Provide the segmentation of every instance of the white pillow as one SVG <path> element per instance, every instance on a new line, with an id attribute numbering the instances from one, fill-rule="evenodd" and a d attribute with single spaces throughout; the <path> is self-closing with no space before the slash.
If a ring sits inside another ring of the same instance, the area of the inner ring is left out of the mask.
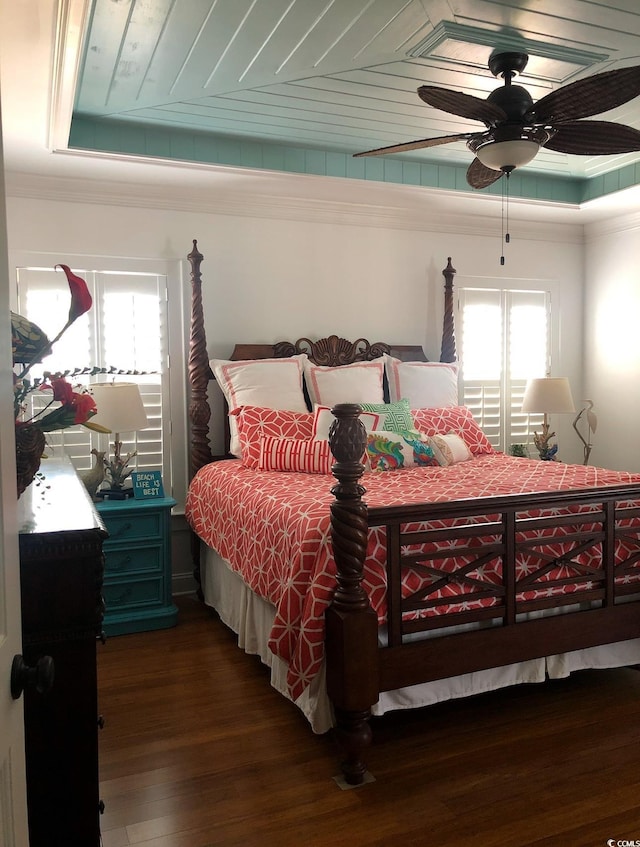
<path id="1" fill-rule="evenodd" d="M 314 410 L 313 433 L 313 439 L 318 440 L 328 440 L 330 427 L 336 419 L 332 413 L 331 408 L 324 406 L 316 406 Z M 366 431 L 378 429 L 381 420 L 384 416 L 377 413 L 369 412 L 362 412 L 358 418 L 364 424 Z"/>
<path id="2" fill-rule="evenodd" d="M 291 357 L 237 361 L 214 359 L 210 360 L 209 364 L 217 382 L 221 389 L 228 405 L 229 413 L 242 406 L 253 406 L 304 413 L 308 412 L 303 387 L 303 365 L 308 356 L 303 353 Z M 239 458 L 241 451 L 235 417 L 230 416 L 231 443 L 230 452 Z"/>
<path id="3" fill-rule="evenodd" d="M 435 435 L 428 437 L 433 453 L 441 466 L 447 466 L 472 459 L 473 457 L 469 448 L 461 436 L 455 433 L 449 433 L 444 435 Z"/>
<path id="4" fill-rule="evenodd" d="M 385 368 L 389 386 L 390 402 L 396 402 L 407 397 L 412 409 L 427 408 L 438 408 L 458 405 L 458 368 L 456 364 L 432 362 L 405 362 L 385 354 Z"/>
<path id="5" fill-rule="evenodd" d="M 383 391 L 384 359 L 381 357 L 371 361 L 356 362 L 348 365 L 333 367 L 315 365 L 308 360 L 304 362 L 304 373 L 307 390 L 313 404 L 331 407 L 339 403 L 384 403 Z"/>

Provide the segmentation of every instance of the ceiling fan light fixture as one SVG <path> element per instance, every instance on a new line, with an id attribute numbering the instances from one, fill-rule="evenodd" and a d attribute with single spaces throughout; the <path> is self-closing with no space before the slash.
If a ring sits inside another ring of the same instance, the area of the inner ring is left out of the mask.
<path id="1" fill-rule="evenodd" d="M 512 170 L 527 164 L 534 159 L 540 148 L 540 144 L 535 141 L 519 139 L 515 140 L 493 142 L 489 141 L 475 150 L 476 156 L 485 167 L 498 171 Z"/>

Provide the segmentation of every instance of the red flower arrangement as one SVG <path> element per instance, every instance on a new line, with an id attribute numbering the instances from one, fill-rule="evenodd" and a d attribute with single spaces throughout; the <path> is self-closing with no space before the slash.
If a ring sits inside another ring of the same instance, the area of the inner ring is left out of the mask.
<path id="1" fill-rule="evenodd" d="M 100 431 L 107 431 L 100 427 L 91 426 L 89 421 L 97 412 L 95 402 L 89 393 L 75 391 L 66 378 L 70 372 L 53 374 L 45 371 L 42 378 L 30 379 L 29 374 L 32 367 L 50 353 L 53 346 L 76 320 L 92 307 L 92 298 L 85 281 L 71 271 L 66 264 L 55 265 L 64 271 L 70 288 L 71 300 L 67 322 L 51 342 L 39 327 L 19 315 L 12 313 L 12 348 L 14 365 L 21 364 L 22 368 L 14 377 L 14 409 L 17 426 L 35 426 L 43 433 L 66 428 L 74 425 L 83 424 Z M 52 391 L 52 398 L 46 407 L 31 418 L 25 419 L 25 400 L 33 390 Z M 99 373 L 102 368 L 75 370 L 72 375 Z M 57 401 L 60 405 L 52 408 Z"/>

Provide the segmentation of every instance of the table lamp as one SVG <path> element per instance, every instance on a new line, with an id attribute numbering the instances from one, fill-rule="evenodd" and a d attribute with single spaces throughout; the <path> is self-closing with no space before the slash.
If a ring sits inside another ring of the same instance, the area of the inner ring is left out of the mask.
<path id="1" fill-rule="evenodd" d="M 527 383 L 522 404 L 522 411 L 529 413 L 543 413 L 542 433 L 534 433 L 534 443 L 542 460 L 555 462 L 558 446 L 549 444 L 551 438 L 555 436 L 555 432 L 550 432 L 548 420 L 548 414 L 557 413 L 570 413 L 575 411 L 574 404 L 568 379 L 564 377 L 546 377 L 530 379 Z"/>
<path id="2" fill-rule="evenodd" d="M 90 388 L 97 407 L 97 414 L 92 418 L 92 422 L 103 426 L 115 433 L 113 447 L 114 454 L 112 458 L 104 460 L 106 475 L 111 484 L 111 488 L 104 488 L 96 492 L 96 496 L 111 499 L 124 499 L 134 494 L 131 487 L 125 488 L 124 484 L 133 469 L 128 466 L 131 459 L 137 455 L 137 451 L 127 454 L 124 458 L 121 454 L 122 442 L 119 435 L 123 432 L 133 432 L 144 428 L 149 424 L 143 404 L 138 385 L 134 383 L 112 383 L 96 383 Z"/>

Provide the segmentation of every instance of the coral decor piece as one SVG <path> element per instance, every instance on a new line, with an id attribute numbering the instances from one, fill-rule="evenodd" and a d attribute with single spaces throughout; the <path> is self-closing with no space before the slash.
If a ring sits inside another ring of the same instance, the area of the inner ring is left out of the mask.
<path id="1" fill-rule="evenodd" d="M 545 420 L 542 426 L 542 432 L 534 432 L 534 443 L 539 454 L 539 458 L 543 461 L 558 461 L 557 457 L 558 445 L 550 443 L 551 438 L 556 436 L 555 431 L 551 431 L 545 416 Z"/>

